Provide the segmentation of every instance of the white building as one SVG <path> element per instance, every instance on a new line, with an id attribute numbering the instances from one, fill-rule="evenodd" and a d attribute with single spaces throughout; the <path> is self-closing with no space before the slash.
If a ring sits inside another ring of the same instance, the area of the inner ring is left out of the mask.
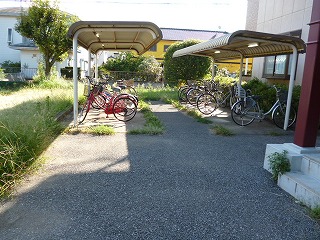
<path id="1" fill-rule="evenodd" d="M 310 23 L 313 0 L 248 0 L 248 5 L 246 30 L 250 30 L 269 33 L 296 36 L 307 42 L 308 38 L 309 28 L 308 23 Z M 289 75 L 291 66 L 290 61 L 290 55 L 282 55 L 280 56 L 275 56 L 260 58 L 255 58 L 253 64 L 252 76 L 268 81 L 281 80 L 285 83 L 289 81 Z M 301 85 L 305 58 L 305 54 L 300 54 L 298 60 L 296 76 L 296 82 L 294 83 Z"/>
<path id="2" fill-rule="evenodd" d="M 20 15 L 22 8 L 18 7 L 9 7 L 5 8 L 0 8 L 0 64 L 4 62 L 4 61 L 19 62 L 21 63 L 21 71 L 23 78 L 27 79 L 31 79 L 37 71 L 38 65 L 41 60 L 41 54 L 37 46 L 30 39 L 23 37 L 17 32 L 15 30 L 15 25 L 17 24 L 17 20 Z M 87 70 L 88 55 L 86 50 L 79 48 L 78 66 L 83 70 L 83 72 Z M 72 61 L 69 59 L 60 63 L 58 62 L 54 65 L 60 74 L 60 69 L 66 66 L 72 66 Z"/>

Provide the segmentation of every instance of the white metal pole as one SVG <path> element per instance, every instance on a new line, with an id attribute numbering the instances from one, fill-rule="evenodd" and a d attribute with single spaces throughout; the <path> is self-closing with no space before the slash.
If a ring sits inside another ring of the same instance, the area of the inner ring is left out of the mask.
<path id="1" fill-rule="evenodd" d="M 74 101 L 73 106 L 74 122 L 74 126 L 77 126 L 78 122 L 77 120 L 78 112 L 78 77 L 77 58 L 77 52 L 78 42 L 77 37 L 78 39 L 78 33 L 75 33 L 74 37 L 73 38 L 73 74 L 74 92 Z"/>
<path id="2" fill-rule="evenodd" d="M 240 52 L 241 58 L 240 66 L 239 75 L 238 90 L 239 95 L 240 95 L 241 90 L 242 76 L 243 63 L 243 59 L 244 59 L 242 54 Z M 241 96 L 239 96 L 237 96 L 239 97 Z"/>
<path id="3" fill-rule="evenodd" d="M 293 50 L 293 55 L 291 67 L 290 78 L 288 92 L 287 102 L 287 106 L 286 110 L 284 126 L 284 130 L 287 130 L 288 126 L 289 119 L 290 113 L 291 104 L 293 91 L 295 77 L 296 67 L 298 57 L 298 53 L 297 48 L 293 45 L 291 45 Z"/>
<path id="4" fill-rule="evenodd" d="M 246 58 L 245 69 L 245 75 L 247 75 L 248 71 L 248 58 Z"/>
<path id="5" fill-rule="evenodd" d="M 91 77 L 91 49 L 88 49 L 88 76 Z"/>
<path id="6" fill-rule="evenodd" d="M 215 73 L 215 60 L 212 56 L 212 79 L 210 80 L 214 81 Z"/>
<path id="7" fill-rule="evenodd" d="M 95 69 L 95 78 L 97 82 L 98 80 L 98 68 L 97 64 L 98 66 L 97 62 L 98 54 L 97 52 L 95 55 L 95 63 L 94 61 Z"/>

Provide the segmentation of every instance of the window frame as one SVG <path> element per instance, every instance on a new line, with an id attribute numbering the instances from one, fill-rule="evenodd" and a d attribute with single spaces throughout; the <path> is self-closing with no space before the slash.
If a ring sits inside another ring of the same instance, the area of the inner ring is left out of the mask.
<path id="1" fill-rule="evenodd" d="M 164 52 L 168 51 L 166 50 L 171 46 L 169 45 L 164 45 L 163 50 Z"/>
<path id="2" fill-rule="evenodd" d="M 157 44 L 155 44 L 148 50 L 152 52 L 157 52 Z"/>
<path id="3" fill-rule="evenodd" d="M 286 79 L 290 79 L 289 63 L 291 60 L 291 56 L 289 56 L 293 54 L 285 54 L 280 55 L 270 56 L 264 58 L 263 73 L 262 77 L 267 78 Z M 285 62 L 284 63 L 284 73 L 282 74 L 277 74 L 276 72 L 277 62 L 277 58 L 282 57 L 280 56 L 285 56 L 286 58 Z M 273 59 L 272 74 L 266 73 L 267 67 L 266 69 L 267 58 L 269 58 L 272 57 Z"/>
<path id="4" fill-rule="evenodd" d="M 7 42 L 9 45 L 13 43 L 13 28 L 8 28 L 7 31 Z"/>
<path id="5" fill-rule="evenodd" d="M 292 60 L 292 54 L 282 54 L 280 55 L 276 55 L 264 57 L 263 68 L 262 76 L 263 78 L 272 79 L 280 79 L 289 80 L 290 78 L 290 73 L 291 69 L 288 67 L 292 64 L 290 64 Z M 279 56 L 286 56 L 286 59 L 284 65 L 284 73 L 282 74 L 277 74 L 276 71 L 277 61 L 277 57 L 281 57 Z M 273 57 L 273 65 L 272 74 L 268 73 L 266 73 L 267 67 L 266 67 L 268 60 L 267 62 L 267 58 L 271 58 L 269 57 Z M 296 37 L 301 38 L 301 36 L 302 30 L 297 30 L 295 31 L 288 32 L 286 33 L 281 34 L 283 35 L 292 36 Z"/>

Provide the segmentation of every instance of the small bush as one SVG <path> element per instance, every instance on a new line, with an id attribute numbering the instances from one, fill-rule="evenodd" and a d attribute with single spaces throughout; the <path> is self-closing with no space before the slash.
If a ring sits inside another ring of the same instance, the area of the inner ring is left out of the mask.
<path id="1" fill-rule="evenodd" d="M 270 109 L 275 102 L 276 100 L 276 95 L 275 90 L 272 86 L 268 84 L 263 82 L 257 78 L 253 78 L 253 79 L 246 82 L 243 86 L 246 89 L 250 89 L 253 95 L 258 95 L 262 98 L 259 99 L 259 104 L 261 109 L 265 111 L 265 112 Z M 297 110 L 298 108 L 300 96 L 301 88 L 301 86 L 294 86 L 293 90 L 292 101 L 292 106 Z M 281 87 L 284 90 L 288 90 L 288 86 L 279 84 L 276 84 L 277 87 Z"/>
<path id="2" fill-rule="evenodd" d="M 167 50 L 164 57 L 164 77 L 170 86 L 177 86 L 180 79 L 189 80 L 195 80 L 204 78 L 210 71 L 211 62 L 210 58 L 206 57 L 192 56 L 183 56 L 175 58 L 172 58 L 174 52 L 180 49 L 190 46 L 195 45 L 201 41 L 195 40 L 187 40 L 183 42 L 178 42 L 171 45 Z"/>
<path id="3" fill-rule="evenodd" d="M 287 154 L 288 152 L 284 150 L 282 153 L 275 152 L 268 156 L 270 165 L 270 168 L 272 173 L 272 177 L 276 182 L 280 173 L 281 174 L 282 174 L 286 172 L 289 172 L 291 168 L 290 167 L 290 162 L 287 158 Z"/>

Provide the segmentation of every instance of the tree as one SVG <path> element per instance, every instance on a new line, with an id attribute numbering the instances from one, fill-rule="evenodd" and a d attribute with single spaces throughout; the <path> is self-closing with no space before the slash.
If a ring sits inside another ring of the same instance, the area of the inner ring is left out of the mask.
<path id="1" fill-rule="evenodd" d="M 119 54 L 119 56 L 115 58 L 111 58 L 104 64 L 99 67 L 99 71 L 104 73 L 112 71 L 130 72 L 134 72 L 140 77 L 150 75 L 155 75 L 157 80 L 160 76 L 162 69 L 160 65 L 153 56 L 142 56 L 144 55 L 137 56 L 132 53 L 132 52 L 126 51 L 128 52 L 123 52 Z"/>
<path id="2" fill-rule="evenodd" d="M 195 80 L 204 78 L 204 76 L 210 72 L 211 61 L 208 57 L 190 56 L 185 56 L 174 58 L 172 58 L 173 53 L 178 50 L 186 47 L 194 45 L 201 41 L 195 40 L 187 40 L 182 42 L 177 42 L 171 45 L 167 50 L 164 57 L 164 77 L 169 84 L 177 84 L 179 80 Z"/>
<path id="3" fill-rule="evenodd" d="M 34 0 L 31 7 L 26 11 L 22 13 L 14 29 L 23 36 L 33 40 L 38 47 L 43 56 L 45 71 L 45 75 L 49 76 L 51 69 L 55 62 L 61 62 L 67 57 L 67 53 L 72 47 L 72 39 L 66 35 L 71 24 L 78 20 L 77 16 L 72 16 L 59 10 L 57 2 L 56 0 L 51 5 L 49 0 Z"/>

